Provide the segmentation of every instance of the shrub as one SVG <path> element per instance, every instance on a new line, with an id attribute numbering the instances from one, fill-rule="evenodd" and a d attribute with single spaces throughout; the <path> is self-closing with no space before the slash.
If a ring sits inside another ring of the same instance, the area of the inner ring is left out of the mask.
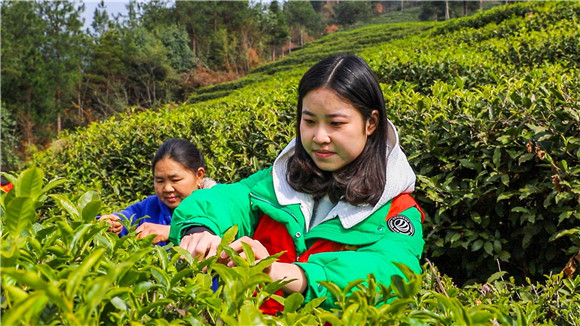
<path id="1" fill-rule="evenodd" d="M 61 176 L 71 180 L 64 191 L 82 192 L 96 190 L 103 200 L 103 209 L 119 208 L 152 192 L 149 161 L 156 148 L 168 137 L 188 138 L 198 144 L 206 154 L 209 174 L 221 183 L 235 181 L 271 164 L 276 156 L 293 136 L 296 89 L 301 74 L 322 55 L 353 50 L 367 60 L 382 82 L 389 116 L 399 128 L 401 143 L 418 176 L 415 195 L 428 215 L 425 224 L 426 256 L 458 283 L 483 282 L 500 267 L 520 282 L 538 281 L 551 272 L 559 272 L 570 254 L 579 250 L 580 242 L 577 232 L 580 190 L 579 84 L 577 44 L 579 3 L 529 2 L 499 8 L 489 13 L 438 24 L 404 24 L 376 26 L 329 35 L 274 63 L 258 68 L 248 78 L 255 82 L 225 85 L 199 95 L 211 97 L 224 90 L 227 96 L 154 112 L 130 113 L 67 134 L 53 144 L 52 149 L 37 154 L 30 164 L 41 166 L 50 178 Z"/>
<path id="2" fill-rule="evenodd" d="M 64 185 L 65 179 L 56 179 L 45 184 L 43 170 L 31 167 L 18 175 L 5 174 L 15 184 L 11 192 L 1 197 L 2 222 L 1 263 L 0 272 L 2 325 L 25 324 L 134 324 L 237 325 L 241 324 L 296 325 L 329 324 L 333 325 L 378 324 L 398 325 L 419 324 L 455 325 L 524 324 L 579 324 L 580 314 L 577 309 L 580 298 L 580 277 L 564 279 L 561 274 L 549 276 L 544 284 L 517 285 L 512 278 L 504 281 L 505 272 L 495 273 L 483 284 L 475 284 L 462 289 L 455 287 L 449 278 L 440 274 L 430 262 L 424 265 L 425 273 L 419 276 L 400 264 L 405 277 L 393 276 L 391 288 L 377 283 L 371 274 L 367 279 L 355 280 L 342 290 L 332 283 L 323 283 L 335 299 L 337 308 L 326 310 L 319 307 L 324 298 L 318 298 L 304 304 L 304 297 L 299 292 L 283 298 L 273 294 L 283 285 L 279 282 L 273 282 L 261 271 L 275 260 L 276 256 L 257 262 L 240 258 L 226 244 L 233 240 L 237 231 L 234 227 L 225 234 L 218 253 L 223 250 L 235 260 L 237 267 L 229 268 L 215 262 L 215 258 L 199 262 L 183 249 L 169 245 L 162 247 L 152 245 L 153 236 L 136 240 L 134 227 L 126 225 L 130 234 L 121 238 L 105 231 L 109 225 L 94 219 L 102 204 L 99 196 L 91 190 L 80 195 L 54 193 Z M 269 297 L 284 303 L 284 310 L 277 316 L 263 315 L 258 308 Z M 58 207 L 50 217 L 38 215 L 39 208 L 52 200 Z M 211 290 L 213 276 L 217 276 L 219 286 L 216 291 Z M 209 273 L 201 272 L 205 266 Z"/>

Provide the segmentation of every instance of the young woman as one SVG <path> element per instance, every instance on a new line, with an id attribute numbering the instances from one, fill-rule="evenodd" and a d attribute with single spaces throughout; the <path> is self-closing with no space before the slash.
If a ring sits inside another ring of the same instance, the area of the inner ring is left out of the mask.
<path id="1" fill-rule="evenodd" d="M 209 188 L 216 183 L 212 180 L 204 177 L 205 173 L 205 164 L 203 155 L 194 144 L 184 139 L 173 138 L 168 140 L 159 147 L 152 161 L 152 168 L 154 179 L 154 188 L 156 194 L 149 197 L 128 207 L 123 211 L 108 215 L 101 216 L 100 219 L 110 223 L 109 231 L 124 237 L 128 232 L 119 221 L 121 216 L 131 220 L 133 224 L 137 223 L 137 237 L 142 238 L 152 234 L 156 235 L 153 242 L 161 246 L 165 245 L 168 238 L 171 219 L 174 209 L 196 189 Z M 134 222 L 143 217 L 146 218 Z"/>
<path id="2" fill-rule="evenodd" d="M 421 272 L 419 260 L 423 250 L 422 225 L 423 213 L 409 194 L 414 189 L 415 175 L 398 143 L 398 135 L 392 123 L 387 119 L 383 95 L 376 78 L 365 61 L 356 56 L 340 55 L 327 58 L 310 68 L 301 79 L 298 90 L 296 137 L 281 153 L 271 167 L 237 183 L 217 186 L 208 191 L 190 196 L 176 209 L 171 223 L 170 240 L 202 259 L 215 255 L 222 236 L 227 229 L 238 224 L 238 239 L 229 245 L 243 256 L 242 242 L 249 244 L 258 260 L 283 251 L 287 251 L 265 271 L 274 280 L 295 279 L 282 288 L 285 293 L 302 292 L 307 301 L 317 297 L 328 297 L 323 306 L 333 306 L 333 299 L 319 281 L 331 281 L 343 289 L 350 282 L 374 274 L 378 282 L 389 286 L 393 274 L 403 275 L 393 262 L 405 264 L 417 273 Z M 221 261 L 231 267 L 234 263 L 222 253 Z"/>

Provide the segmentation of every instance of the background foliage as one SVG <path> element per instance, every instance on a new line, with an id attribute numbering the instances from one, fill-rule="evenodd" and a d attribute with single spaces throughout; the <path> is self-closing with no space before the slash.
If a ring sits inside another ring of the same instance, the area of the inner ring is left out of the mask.
<path id="1" fill-rule="evenodd" d="M 293 135 L 296 86 L 305 69 L 327 54 L 341 52 L 357 53 L 367 60 L 382 82 L 389 117 L 398 126 L 402 145 L 419 178 L 415 195 L 428 215 L 425 226 L 426 244 L 423 279 L 409 275 L 409 282 L 393 282 L 395 289 L 367 290 L 346 298 L 334 289 L 340 308 L 335 311 L 317 311 L 317 302 L 304 306 L 292 301 L 291 309 L 275 320 L 290 323 L 329 321 L 333 324 L 361 322 L 396 324 L 424 323 L 578 324 L 578 278 L 564 279 L 560 271 L 571 255 L 580 249 L 579 213 L 580 199 L 579 35 L 577 30 L 580 5 L 572 2 L 535 2 L 512 4 L 446 23 L 413 23 L 375 26 L 331 34 L 278 61 L 258 68 L 241 80 L 203 89 L 181 105 L 167 105 L 156 111 L 131 111 L 63 135 L 46 151 L 37 153 L 29 165 L 43 168 L 26 186 L 44 194 L 41 180 L 68 179 L 55 185 L 61 193 L 48 197 L 15 192 L 15 196 L 33 199 L 10 199 L 11 194 L 3 196 L 2 283 L 5 312 L 27 304 L 30 318 L 67 318 L 84 311 L 74 318 L 112 318 L 106 322 L 166 320 L 188 315 L 187 323 L 236 323 L 225 317 L 230 312 L 238 322 L 269 318 L 256 313 L 259 299 L 243 300 L 241 295 L 209 292 L 207 275 L 195 273 L 200 266 L 177 261 L 178 249 L 159 250 L 127 237 L 117 240 L 92 221 L 97 212 L 109 212 L 152 193 L 149 161 L 156 148 L 168 137 L 184 137 L 194 141 L 206 152 L 209 175 L 220 182 L 233 182 L 269 165 Z M 242 292 L 261 284 L 266 292 L 276 287 L 257 277 L 259 284 L 237 285 Z M 80 279 L 90 274 L 96 281 L 68 287 L 65 278 Z M 90 303 L 82 291 L 102 291 L 102 301 Z M 402 298 L 375 308 L 376 300 L 385 300 L 393 290 Z M 9 209 L 26 216 L 25 222 L 8 222 Z M 67 297 L 57 304 L 49 292 L 67 290 Z M 251 266 L 231 279 L 249 280 Z M 215 270 L 225 280 L 229 271 Z M 143 287 L 128 289 L 126 285 L 142 283 Z M 103 263 L 82 263 L 104 259 Z M 433 271 L 432 261 L 441 273 Z"/>
<path id="2" fill-rule="evenodd" d="M 82 1 L 23 1 L 1 0 L 1 43 L 3 58 L 1 67 L 2 89 L 2 108 L 16 120 L 15 127 L 5 126 L 2 131 L 16 135 L 18 142 L 3 142 L 2 171 L 16 170 L 22 167 L 12 157 L 28 159 L 28 151 L 36 146 L 43 148 L 62 131 L 105 119 L 134 107 L 150 109 L 174 102 L 181 102 L 195 89 L 244 76 L 250 70 L 266 62 L 273 61 L 323 35 L 363 24 L 392 21 L 389 17 L 396 13 L 399 21 L 419 21 L 419 12 L 440 6 L 430 1 L 420 3 L 412 1 L 374 1 L 366 3 L 355 1 L 267 1 L 172 1 L 160 0 L 127 2 L 125 13 L 108 14 L 106 3 L 102 0 L 91 13 Z M 451 17 L 464 16 L 500 3 L 486 1 L 485 6 L 466 8 L 462 12 L 451 11 Z M 84 22 L 85 12 L 94 18 L 89 22 Z M 460 7 L 458 3 L 451 3 L 450 8 Z"/>

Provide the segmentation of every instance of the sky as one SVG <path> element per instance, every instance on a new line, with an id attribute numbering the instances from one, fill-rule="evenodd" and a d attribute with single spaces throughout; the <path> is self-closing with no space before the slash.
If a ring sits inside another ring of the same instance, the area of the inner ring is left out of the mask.
<path id="1" fill-rule="evenodd" d="M 112 16 L 121 13 L 124 15 L 127 13 L 126 5 L 129 3 L 129 0 L 105 0 L 104 2 L 106 7 L 106 11 L 112 19 Z M 90 27 L 93 17 L 94 12 L 101 0 L 85 0 L 85 10 L 81 17 L 85 19 L 85 25 L 84 23 L 85 28 Z"/>

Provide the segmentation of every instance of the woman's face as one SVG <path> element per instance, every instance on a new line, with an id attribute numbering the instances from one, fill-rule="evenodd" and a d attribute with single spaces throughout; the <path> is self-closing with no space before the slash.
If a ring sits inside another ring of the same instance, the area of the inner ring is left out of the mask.
<path id="1" fill-rule="evenodd" d="M 318 88 L 307 93 L 302 102 L 302 111 L 300 123 L 301 142 L 307 153 L 321 170 L 332 172 L 339 170 L 355 160 L 362 152 L 370 135 L 375 131 L 378 118 L 378 111 L 374 110 L 370 119 L 365 121 L 361 113 L 349 102 L 339 97 L 332 91 L 325 88 Z"/>
<path id="2" fill-rule="evenodd" d="M 175 209 L 181 202 L 185 198 L 191 194 L 194 190 L 198 189 L 204 176 L 205 170 L 201 168 L 195 173 L 178 162 L 168 157 L 164 157 L 155 164 L 154 171 L 154 185 L 155 191 L 160 200 L 171 209 Z"/>

